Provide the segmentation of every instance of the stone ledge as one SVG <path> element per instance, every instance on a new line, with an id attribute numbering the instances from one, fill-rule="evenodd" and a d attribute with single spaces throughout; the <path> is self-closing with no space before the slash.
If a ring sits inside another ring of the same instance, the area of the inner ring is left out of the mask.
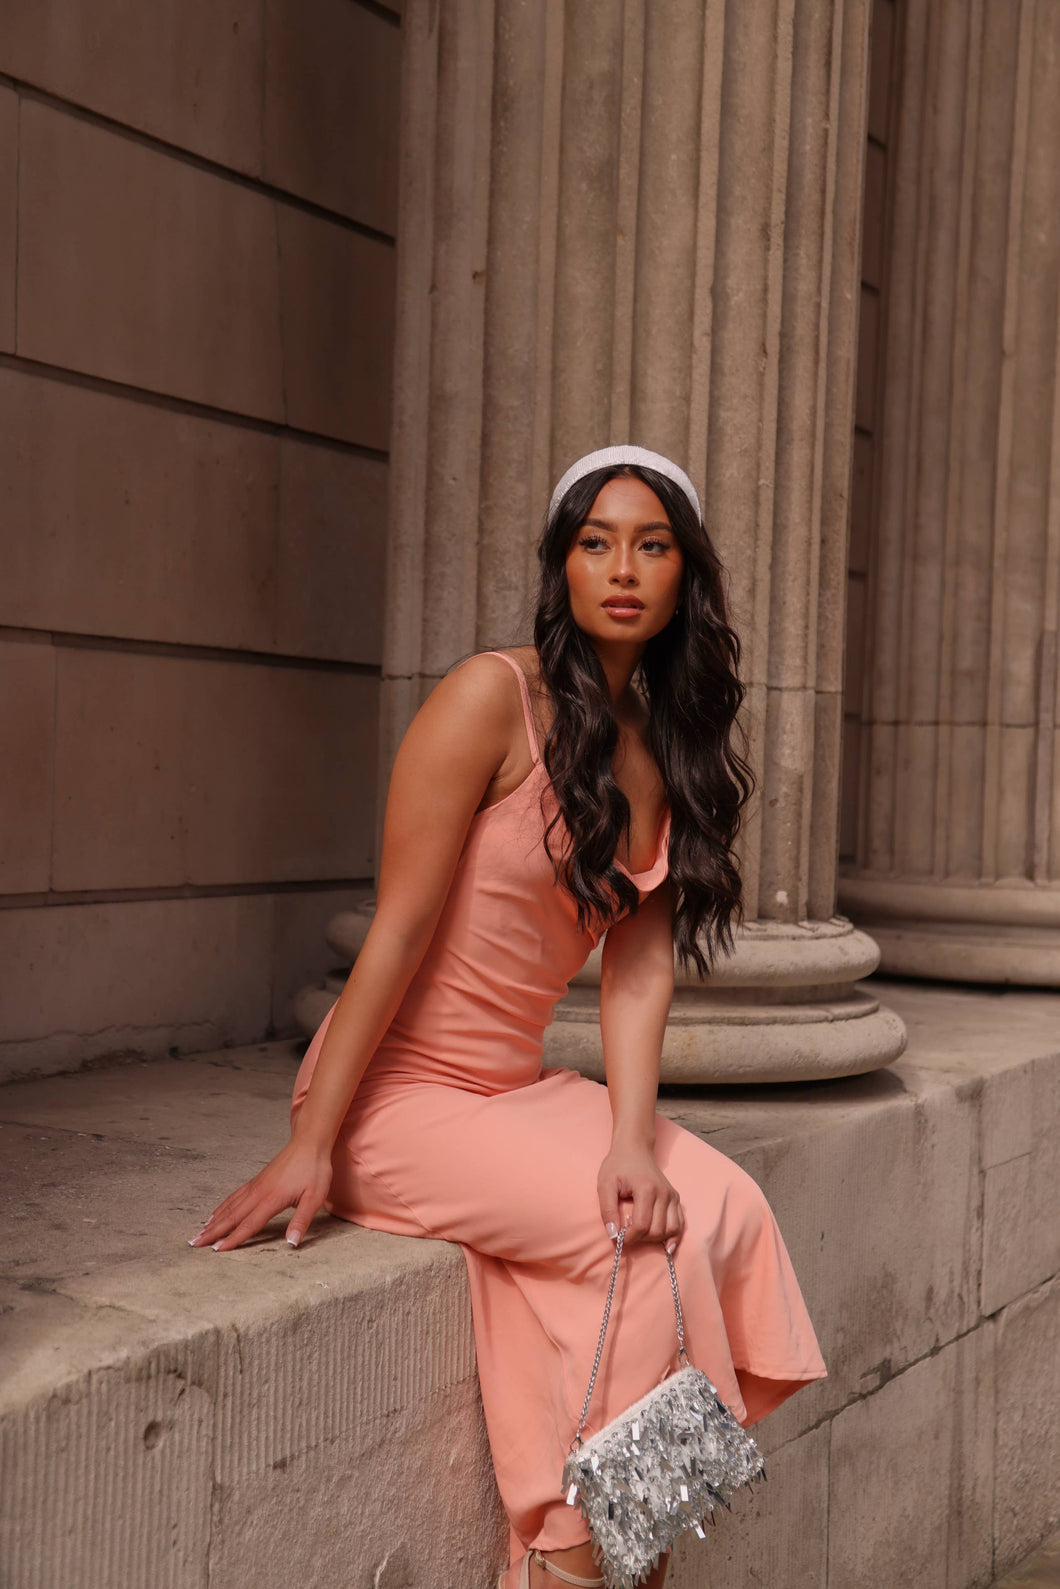
<path id="1" fill-rule="evenodd" d="M 287 1103 L 301 1044 L 281 1043 L 19 1083 L 0 1089 L 0 1135 L 15 1194 L 6 1222 L 0 1341 L 5 1364 L 0 1403 L 3 1553 L 9 1589 L 183 1589 L 209 1580 L 213 1589 L 286 1589 L 312 1539 L 314 1583 L 331 1577 L 361 1589 L 491 1589 L 506 1544 L 479 1404 L 465 1271 L 459 1248 L 323 1220 L 297 1253 L 273 1235 L 230 1255 L 185 1246 L 200 1217 L 285 1140 Z M 673 1589 L 723 1581 L 737 1589 L 765 1580 L 782 1589 L 906 1584 L 912 1532 L 919 1582 L 983 1589 L 1054 1527 L 1060 1513 L 1060 1384 L 1049 1386 L 1060 1322 L 1060 1219 L 1047 1202 L 1060 1183 L 1060 1062 L 1056 995 L 890 984 L 885 993 L 911 1034 L 907 1054 L 887 1070 L 843 1081 L 666 1090 L 660 1107 L 742 1164 L 766 1190 L 793 1259 L 830 1371 L 755 1429 L 777 1481 L 736 1502 L 705 1549 L 677 1552 Z"/>

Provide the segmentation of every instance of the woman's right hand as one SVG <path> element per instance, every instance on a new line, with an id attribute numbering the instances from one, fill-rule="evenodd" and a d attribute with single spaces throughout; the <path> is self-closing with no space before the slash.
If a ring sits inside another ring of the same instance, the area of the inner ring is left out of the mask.
<path id="1" fill-rule="evenodd" d="M 294 1213 L 287 1227 L 286 1238 L 293 1247 L 299 1244 L 314 1216 L 325 1202 L 332 1179 L 331 1151 L 292 1135 L 290 1141 L 259 1173 L 224 1200 L 189 1244 L 196 1247 L 209 1245 L 220 1251 L 231 1250 L 262 1230 L 275 1215 L 293 1205 Z"/>

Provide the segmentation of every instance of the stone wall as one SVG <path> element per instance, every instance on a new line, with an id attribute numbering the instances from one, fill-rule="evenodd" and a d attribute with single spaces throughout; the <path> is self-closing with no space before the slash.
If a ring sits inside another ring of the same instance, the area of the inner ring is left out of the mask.
<path id="1" fill-rule="evenodd" d="M 0 474 L 5 486 L 4 576 L 0 584 L 0 952 L 7 974 L 0 1039 L 2 1072 L 60 1067 L 118 1049 L 202 1048 L 291 1029 L 290 993 L 329 963 L 322 928 L 335 906 L 361 897 L 372 876 L 395 265 L 400 6 L 340 0 L 164 0 L 147 8 L 119 0 L 10 0 L 0 15 Z"/>

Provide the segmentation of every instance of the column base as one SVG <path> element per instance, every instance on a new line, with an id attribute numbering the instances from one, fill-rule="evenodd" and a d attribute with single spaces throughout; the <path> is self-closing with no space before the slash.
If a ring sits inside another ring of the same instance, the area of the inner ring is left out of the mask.
<path id="1" fill-rule="evenodd" d="M 842 916 L 827 921 L 792 924 L 749 922 L 736 935 L 734 952 L 705 982 L 679 971 L 661 1056 L 660 1080 L 666 1084 L 701 1085 L 802 1081 L 862 1074 L 889 1065 L 903 1053 L 908 1038 L 902 1020 L 859 983 L 875 969 L 879 958 L 874 942 Z M 599 1081 L 605 1079 L 599 1023 L 600 949 L 572 982 L 570 994 L 557 1005 L 554 1022 L 545 1035 L 545 1063 L 571 1066 Z"/>
<path id="2" fill-rule="evenodd" d="M 1053 987 L 1060 986 L 1060 887 L 1023 880 L 1005 884 L 981 883 L 949 884 L 893 879 L 841 878 L 838 894 L 842 905 L 880 947 L 880 969 L 894 975 L 978 983 L 995 983 Z"/>

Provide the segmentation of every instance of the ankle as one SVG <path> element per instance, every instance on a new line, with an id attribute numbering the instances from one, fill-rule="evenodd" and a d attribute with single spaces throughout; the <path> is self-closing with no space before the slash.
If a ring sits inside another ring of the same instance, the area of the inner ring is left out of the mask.
<path id="1" fill-rule="evenodd" d="M 563 1584 L 571 1584 L 579 1589 L 602 1585 L 604 1581 L 593 1557 L 589 1544 L 556 1551 L 542 1552 L 532 1548 L 530 1555 L 530 1589 L 563 1589 Z"/>

